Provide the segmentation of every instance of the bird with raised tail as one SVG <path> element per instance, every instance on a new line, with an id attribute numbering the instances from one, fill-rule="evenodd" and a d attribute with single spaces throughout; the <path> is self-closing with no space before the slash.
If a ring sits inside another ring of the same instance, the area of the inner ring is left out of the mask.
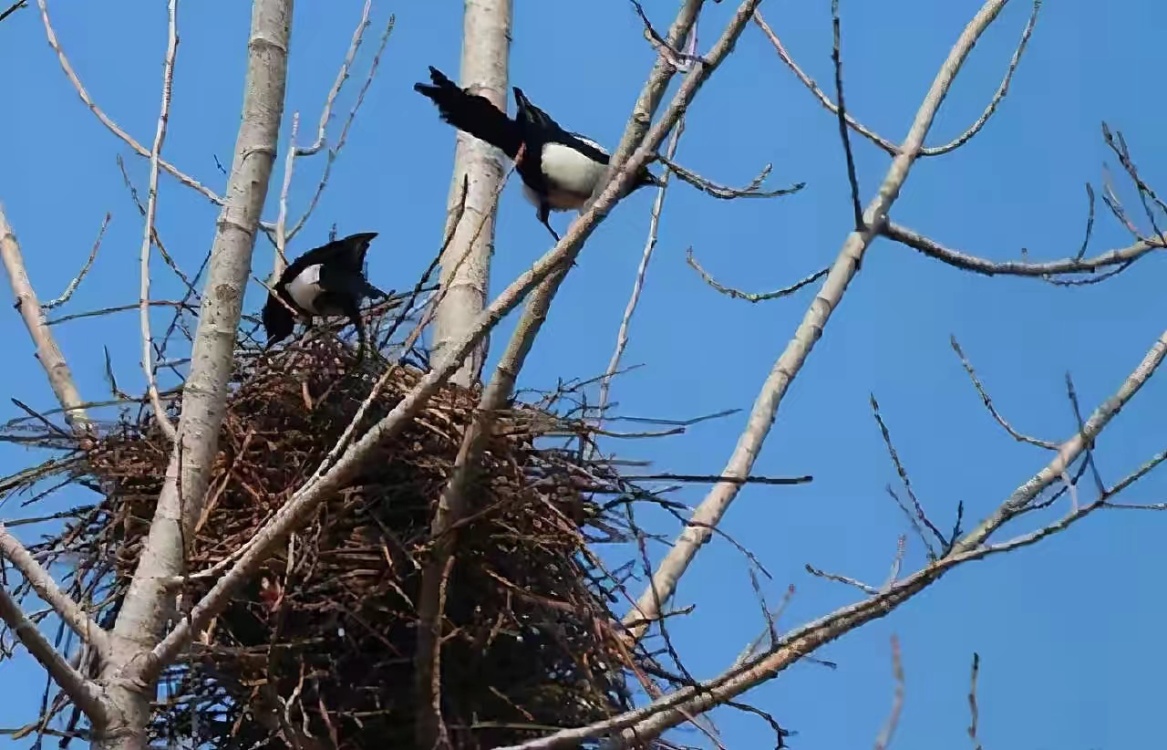
<path id="1" fill-rule="evenodd" d="M 362 299 L 376 297 L 384 298 L 390 296 L 368 282 L 364 272 L 364 261 L 371 242 L 378 234 L 370 232 L 350 235 L 305 252 L 290 263 L 271 287 L 262 314 L 262 323 L 267 333 L 269 347 L 293 334 L 297 315 L 310 325 L 315 317 L 345 316 L 356 328 L 359 342 L 358 363 L 363 357 L 366 344 L 366 334 L 359 310 Z"/>
<path id="2" fill-rule="evenodd" d="M 604 175 L 611 155 L 596 142 L 580 134 L 565 130 L 548 115 L 529 101 L 520 88 L 512 87 L 518 113 L 513 119 L 484 97 L 460 88 L 439 70 L 429 66 L 431 84 L 416 83 L 414 89 L 428 98 L 437 106 L 443 121 L 499 149 L 514 161 L 522 146 L 524 153 L 516 168 L 523 183 L 523 195 L 537 207 L 537 217 L 557 241 L 561 238 L 549 224 L 550 211 L 582 210 Z M 660 186 L 661 180 L 643 166 L 625 195 L 643 186 Z"/>

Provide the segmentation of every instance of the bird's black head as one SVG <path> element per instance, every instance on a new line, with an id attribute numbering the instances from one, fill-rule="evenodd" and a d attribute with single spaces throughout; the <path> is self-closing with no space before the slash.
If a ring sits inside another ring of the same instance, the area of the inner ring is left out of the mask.
<path id="1" fill-rule="evenodd" d="M 518 122 L 542 128 L 554 128 L 558 126 L 553 119 L 545 112 L 533 104 L 519 87 L 512 87 L 517 109 L 515 118 Z"/>
<path id="2" fill-rule="evenodd" d="M 293 334 L 295 325 L 295 318 L 292 312 L 273 295 L 269 292 L 268 298 L 261 315 L 262 324 L 267 334 L 266 349 Z"/>

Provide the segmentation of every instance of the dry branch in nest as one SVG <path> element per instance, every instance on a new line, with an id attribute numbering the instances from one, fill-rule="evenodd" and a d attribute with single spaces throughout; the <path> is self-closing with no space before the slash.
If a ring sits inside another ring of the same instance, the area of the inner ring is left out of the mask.
<path id="1" fill-rule="evenodd" d="M 154 726 L 158 738 L 191 737 L 216 748 L 291 747 L 306 734 L 338 748 L 393 748 L 413 746 L 415 606 L 421 567 L 428 549 L 432 507 L 448 477 L 478 395 L 450 385 L 399 435 L 381 446 L 356 480 L 331 500 L 262 569 L 166 677 Z M 614 541 L 620 526 L 592 497 L 637 493 L 609 465 L 579 457 L 584 452 L 542 445 L 548 435 L 574 429 L 543 408 L 517 406 L 500 416 L 459 537 L 446 608 L 447 626 L 441 662 L 443 714 L 456 747 L 488 748 L 520 741 L 553 728 L 587 724 L 631 707 L 623 676 L 647 656 L 629 656 L 613 632 L 616 581 L 605 574 L 587 550 L 589 541 Z M 209 569 L 243 546 L 325 458 L 387 365 L 369 363 L 351 373 L 352 350 L 331 336 L 313 336 L 274 354 L 240 353 L 205 512 L 193 540 L 189 571 Z M 110 620 L 137 561 L 167 464 L 168 445 L 146 410 L 108 426 L 98 448 L 64 463 L 73 480 L 99 490 L 103 498 L 40 548 L 83 560 L 71 585 L 92 600 L 105 600 L 105 620 Z M 389 412 L 422 374 L 417 368 L 399 366 L 363 419 L 362 430 Z M 181 603 L 190 607 L 214 580 L 193 578 L 182 589 Z"/>

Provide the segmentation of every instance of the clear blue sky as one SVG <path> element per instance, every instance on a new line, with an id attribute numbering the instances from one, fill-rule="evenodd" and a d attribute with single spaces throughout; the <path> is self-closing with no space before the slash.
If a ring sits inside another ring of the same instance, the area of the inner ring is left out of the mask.
<path id="1" fill-rule="evenodd" d="M 1078 289 L 967 275 L 881 240 L 784 403 L 756 472 L 815 475 L 811 487 L 745 489 L 723 525 L 774 573 L 766 591 L 774 602 L 790 582 L 799 589 L 783 624 L 806 621 L 854 599 L 852 590 L 806 575 L 804 563 L 881 583 L 905 522 L 882 488 L 895 478 L 866 402 L 875 392 L 922 498 L 941 526 L 950 524 L 958 501 L 978 520 L 1045 462 L 1043 453 L 1007 439 L 986 414 L 947 342 L 956 333 L 1006 416 L 1025 431 L 1058 440 L 1074 430 L 1062 379 L 1070 370 L 1087 411 L 1109 394 L 1142 356 L 1167 320 L 1161 260 L 1152 257 L 1106 285 Z M 981 733 L 986 747 L 1073 750 L 1149 746 L 1158 736 L 1167 660 L 1161 645 L 1165 519 L 1152 514 L 1104 513 L 1037 547 L 958 570 L 895 613 L 818 652 L 840 668 L 799 665 L 749 696 L 792 730 L 796 749 L 862 747 L 874 741 L 892 700 L 889 636 L 900 635 L 907 675 L 907 701 L 894 747 L 912 750 L 967 743 L 967 675 L 972 651 L 982 653 Z M 744 184 L 768 161 L 777 184 L 806 180 L 805 192 L 781 201 L 718 202 L 682 185 L 668 195 L 658 248 L 625 363 L 647 365 L 617 381 L 614 393 L 624 413 L 677 419 L 749 405 L 814 293 L 754 306 L 717 295 L 684 264 L 686 246 L 723 282 L 761 292 L 785 285 L 833 260 L 848 230 L 848 195 L 835 122 L 784 68 L 760 31 L 751 27 L 695 104 L 677 159 L 722 182 Z M 958 153 L 918 164 L 894 212 L 896 219 L 961 249 L 998 259 L 1076 253 L 1084 220 L 1084 181 L 1097 181 L 1106 158 L 1098 122 L 1123 129 L 1147 179 L 1167 185 L 1167 160 L 1159 149 L 1166 109 L 1138 77 L 1155 80 L 1167 7 L 1144 0 L 1048 2 L 1009 97 L 986 130 Z M 115 214 L 96 266 L 72 302 L 72 311 L 136 301 L 141 224 L 114 162 L 120 152 L 143 192 L 148 167 L 98 123 L 77 98 L 48 47 L 34 8 L 0 24 L 0 59 L 7 73 L 0 193 L 42 299 L 55 297 L 77 271 L 107 210 Z M 341 232 L 380 231 L 370 258 L 371 277 L 382 288 L 410 284 L 439 243 L 455 135 L 411 87 L 432 64 L 457 77 L 462 4 L 447 1 L 376 5 L 375 25 L 397 12 L 397 30 L 324 200 L 292 251 L 312 246 L 336 221 Z M 563 124 L 613 146 L 653 59 L 626 0 L 586 3 L 517 2 L 510 79 Z M 868 3 L 843 0 L 848 105 L 861 120 L 894 141 L 901 139 L 942 58 L 980 2 L 919 0 Z M 532 388 L 600 373 L 607 362 L 644 240 L 652 194 L 646 189 L 621 205 L 592 239 L 562 291 L 521 381 Z M 249 3 L 206 0 L 181 6 L 181 40 L 167 157 L 220 191 L 238 126 Z M 132 0 L 111 4 L 52 2 L 58 34 L 93 95 L 119 123 L 147 145 L 153 137 L 165 44 L 165 3 Z M 706 547 L 678 595 L 697 612 L 671 627 L 692 672 L 708 678 L 727 665 L 762 626 L 741 555 L 724 542 Z M 284 143 L 293 110 L 313 126 L 361 8 L 357 2 L 297 4 Z M 946 142 L 976 118 L 998 83 L 1030 8 L 1015 0 L 980 43 L 937 121 L 930 143 Z M 136 313 L 56 329 L 85 397 L 104 398 L 101 340 L 108 344 L 123 388 L 141 389 Z M 1099 467 L 1111 482 L 1163 447 L 1167 383 L 1148 386 L 1101 441 Z M 618 447 L 665 470 L 718 472 L 745 420 L 740 413 L 667 440 Z M 825 86 L 831 81 L 829 2 L 764 3 L 767 18 L 805 69 Z M 216 209 L 164 176 L 159 213 L 161 237 L 191 273 L 212 241 Z M 547 249 L 549 239 L 512 181 L 502 199 L 494 271 L 495 292 Z M 0 317 L 7 358 L 5 392 L 45 408 L 54 405 L 19 319 L 11 310 Z M 14 726 L 33 717 L 42 676 L 25 657 L 1 668 L 0 726 Z M 729 748 L 768 747 L 768 729 L 750 716 L 717 714 Z M 856 152 L 865 203 L 884 174 L 887 157 L 859 140 Z M 291 211 L 301 211 L 323 162 L 299 164 Z M 1100 205 L 1096 250 L 1130 243 Z M 709 5 L 701 47 L 710 45 L 735 4 Z M 374 42 L 369 38 L 338 110 L 347 114 Z M 1161 474 L 1132 491 L 1129 500 L 1163 501 Z M 19 448 L 0 446 L 0 475 L 31 460 Z M 178 286 L 163 269 L 154 276 L 157 294 L 172 296 Z M 646 3 L 663 25 L 675 3 Z M 256 263 L 266 273 L 271 249 L 261 240 Z M 921 563 L 920 544 L 912 538 L 908 562 Z M 514 320 L 493 339 L 495 358 Z M 253 288 L 246 307 L 257 311 L 262 295 Z M 0 420 L 19 415 L 4 402 Z"/>

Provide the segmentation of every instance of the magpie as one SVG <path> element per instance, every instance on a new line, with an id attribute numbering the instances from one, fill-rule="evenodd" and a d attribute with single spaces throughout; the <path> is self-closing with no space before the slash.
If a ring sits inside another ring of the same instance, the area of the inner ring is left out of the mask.
<path id="1" fill-rule="evenodd" d="M 346 316 L 356 327 L 359 341 L 358 361 L 363 358 L 367 335 L 358 310 L 361 299 L 368 297 L 386 297 L 390 296 L 368 282 L 364 274 L 364 260 L 370 244 L 378 233 L 370 232 L 350 235 L 305 252 L 290 263 L 273 285 L 262 312 L 262 323 L 267 333 L 269 348 L 293 333 L 296 316 L 293 311 L 310 324 L 315 316 Z"/>
<path id="2" fill-rule="evenodd" d="M 583 135 L 565 130 L 546 113 L 531 103 L 520 88 L 512 87 L 518 113 L 514 120 L 484 97 L 460 88 L 434 66 L 429 67 L 432 84 L 416 83 L 414 89 L 431 100 L 438 108 L 443 121 L 501 150 L 511 159 L 515 159 L 521 146 L 525 147 L 524 155 L 516 168 L 522 180 L 524 196 L 537 207 L 537 217 L 557 241 L 561 238 L 549 224 L 550 211 L 582 210 L 602 178 L 609 163 L 610 155 L 603 147 Z M 643 166 L 625 195 L 645 185 L 660 186 L 660 179 Z"/>

